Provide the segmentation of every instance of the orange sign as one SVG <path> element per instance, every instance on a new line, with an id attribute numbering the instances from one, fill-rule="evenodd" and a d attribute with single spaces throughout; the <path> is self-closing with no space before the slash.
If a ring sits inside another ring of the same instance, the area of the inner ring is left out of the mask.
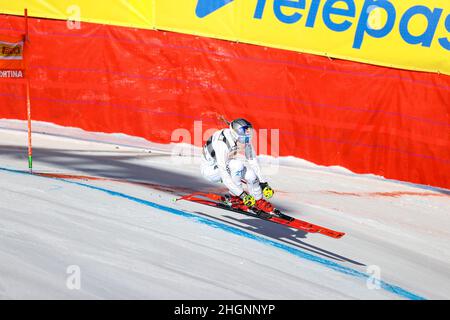
<path id="1" fill-rule="evenodd" d="M 4 36 L 0 35 L 0 78 L 23 78 L 24 74 L 23 69 L 24 71 L 23 57 L 24 45 L 23 38 L 19 37 Z"/>

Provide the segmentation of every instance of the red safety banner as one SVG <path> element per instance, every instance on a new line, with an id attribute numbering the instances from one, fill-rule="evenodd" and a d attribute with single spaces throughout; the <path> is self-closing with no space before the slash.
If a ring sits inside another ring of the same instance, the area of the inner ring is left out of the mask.
<path id="1" fill-rule="evenodd" d="M 193 138 L 196 134 L 195 121 L 202 121 L 202 131 L 224 126 L 217 118 L 221 115 L 228 119 L 240 117 L 247 118 L 258 129 L 279 130 L 279 155 L 298 157 L 322 165 L 338 165 L 359 173 L 370 173 L 399 180 L 450 188 L 450 76 L 394 69 L 251 45 L 174 33 L 86 23 L 79 29 L 68 29 L 65 21 L 30 19 L 30 64 L 31 98 L 33 102 L 33 119 L 100 132 L 128 134 L 161 143 L 179 142 L 176 129 L 188 131 Z M 26 97 L 23 86 L 0 80 L 0 118 L 26 119 L 26 113 L 22 107 Z M 23 29 L 23 18 L 0 15 L 0 29 L 16 33 Z M 267 151 L 260 149 L 259 153 L 270 153 L 272 142 L 270 138 Z M 205 140 L 203 135 L 196 145 Z"/>

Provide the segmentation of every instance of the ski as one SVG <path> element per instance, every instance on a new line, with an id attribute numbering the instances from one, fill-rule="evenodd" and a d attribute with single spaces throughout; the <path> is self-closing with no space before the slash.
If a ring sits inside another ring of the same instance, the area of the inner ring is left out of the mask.
<path id="1" fill-rule="evenodd" d="M 184 200 L 219 208 L 258 218 L 275 223 L 283 225 L 287 227 L 293 228 L 310 233 L 317 233 L 337 239 L 344 237 L 345 233 L 337 231 L 317 225 L 292 217 L 281 212 L 280 210 L 276 209 L 271 213 L 267 213 L 263 211 L 258 211 L 248 210 L 246 211 L 234 208 L 225 203 L 225 198 L 219 194 L 210 193 L 197 192 L 192 194 L 183 196 L 174 201 Z"/>

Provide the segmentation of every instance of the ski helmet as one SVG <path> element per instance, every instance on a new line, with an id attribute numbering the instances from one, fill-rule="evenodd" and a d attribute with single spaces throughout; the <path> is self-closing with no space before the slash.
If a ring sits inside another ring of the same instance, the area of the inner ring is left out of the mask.
<path id="1" fill-rule="evenodd" d="M 230 128 L 232 136 L 241 143 L 250 143 L 253 135 L 253 127 L 251 123 L 244 119 L 241 118 L 233 120 L 230 124 Z"/>

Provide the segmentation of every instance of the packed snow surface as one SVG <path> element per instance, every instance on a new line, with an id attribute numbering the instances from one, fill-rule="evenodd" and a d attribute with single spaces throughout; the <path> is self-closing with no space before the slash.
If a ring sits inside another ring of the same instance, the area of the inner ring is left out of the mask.
<path id="1" fill-rule="evenodd" d="M 221 186 L 208 183 L 199 176 L 199 150 L 185 145 L 162 145 L 123 135 L 94 133 L 39 122 L 33 123 L 33 174 L 28 173 L 26 124 L 22 121 L 0 120 L 0 299 L 393 299 L 449 299 L 450 292 L 450 191 L 395 181 L 372 175 L 358 175 L 342 168 L 318 166 L 299 159 L 260 157 L 261 165 L 276 193 L 272 203 L 289 215 L 346 233 L 341 240 L 304 232 L 262 220 L 185 201 L 173 202 L 175 197 L 197 191 L 225 192 Z"/>

